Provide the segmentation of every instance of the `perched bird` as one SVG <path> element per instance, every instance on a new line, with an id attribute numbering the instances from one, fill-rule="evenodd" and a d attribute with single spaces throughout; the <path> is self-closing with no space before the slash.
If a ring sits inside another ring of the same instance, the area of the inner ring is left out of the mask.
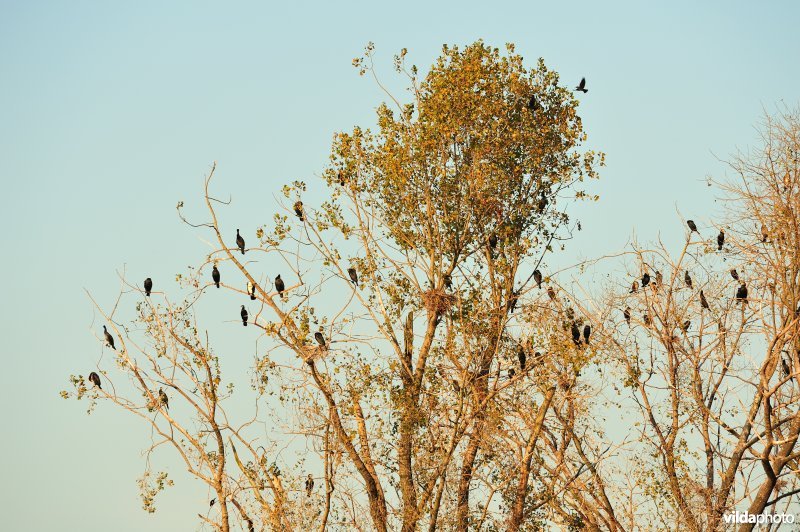
<path id="1" fill-rule="evenodd" d="M 524 349 L 525 348 L 520 347 L 518 350 L 517 355 L 521 371 L 525 371 L 526 365 L 526 353 Z"/>
<path id="2" fill-rule="evenodd" d="M 692 284 L 692 279 L 687 269 L 685 272 L 684 279 L 686 286 L 691 289 L 693 285 Z"/>
<path id="3" fill-rule="evenodd" d="M 736 292 L 736 299 L 741 301 L 746 304 L 747 299 L 748 295 L 748 290 L 746 285 L 747 284 L 743 282 L 738 288 Z"/>
<path id="4" fill-rule="evenodd" d="M 656 271 L 656 284 L 659 285 L 663 284 L 663 276 L 661 272 L 660 271 Z"/>
<path id="5" fill-rule="evenodd" d="M 89 381 L 93 384 L 98 388 L 102 389 L 101 382 L 101 380 L 99 376 L 96 372 L 91 372 L 88 377 Z"/>
<path id="6" fill-rule="evenodd" d="M 549 286 L 547 290 L 548 295 L 551 300 L 555 301 L 556 297 L 556 295 L 555 290 L 551 287 L 553 286 Z"/>
<path id="7" fill-rule="evenodd" d="M 283 293 L 285 288 L 284 281 L 282 280 L 280 275 L 278 275 L 275 279 L 275 287 L 280 296 Z"/>
<path id="8" fill-rule="evenodd" d="M 639 284 L 637 280 L 634 280 L 631 288 L 630 293 L 636 293 L 639 287 Z"/>
<path id="9" fill-rule="evenodd" d="M 150 277 L 149 277 L 145 279 L 144 283 L 145 295 L 149 297 L 151 295 L 151 291 L 153 286 L 153 283 Z"/>
<path id="10" fill-rule="evenodd" d="M 322 347 L 326 347 L 326 342 L 324 337 L 322 333 L 318 331 L 314 333 L 314 337 L 317 343 Z"/>
<path id="11" fill-rule="evenodd" d="M 513 367 L 508 370 L 508 376 L 509 380 L 513 379 L 515 376 L 516 372 L 514 368 Z"/>
<path id="12" fill-rule="evenodd" d="M 517 303 L 518 303 L 519 295 L 516 290 L 512 290 L 512 291 L 507 302 L 507 307 L 510 313 L 514 313 Z"/>
<path id="13" fill-rule="evenodd" d="M 649 314 L 645 313 L 643 316 L 643 320 L 645 324 L 645 325 L 649 327 L 652 323 L 651 318 L 650 320 Z"/>
<path id="14" fill-rule="evenodd" d="M 303 205 L 302 201 L 296 201 L 293 207 L 296 215 L 300 221 L 304 221 L 304 216 Z"/>
<path id="15" fill-rule="evenodd" d="M 768 239 L 769 235 L 768 229 L 766 225 L 767 224 L 762 224 L 761 229 L 762 243 L 766 243 Z"/>
<path id="16" fill-rule="evenodd" d="M 220 288 L 220 280 L 221 278 L 220 273 L 216 265 L 217 264 L 214 264 L 212 270 L 212 278 L 217 288 Z"/>
<path id="17" fill-rule="evenodd" d="M 702 289 L 700 292 L 700 297 L 701 307 L 704 309 L 708 309 L 710 308 L 703 291 Z"/>
<path id="18" fill-rule="evenodd" d="M 159 390 L 159 400 L 161 405 L 168 411 L 169 409 L 169 403 L 168 405 L 169 400 L 167 395 L 163 390 L 161 387 Z"/>
<path id="19" fill-rule="evenodd" d="M 247 283 L 247 291 L 250 296 L 251 301 L 252 300 L 256 300 L 256 296 L 255 294 L 256 290 L 256 286 L 253 282 L 249 281 Z"/>
<path id="20" fill-rule="evenodd" d="M 305 488 L 307 496 L 308 497 L 310 497 L 312 493 L 314 486 L 314 480 L 311 474 L 308 474 L 305 483 Z"/>
<path id="21" fill-rule="evenodd" d="M 498 243 L 498 239 L 497 235 L 493 233 L 489 237 L 488 242 L 490 249 L 495 249 Z"/>
<path id="22" fill-rule="evenodd" d="M 783 375 L 784 378 L 788 376 L 792 373 L 788 361 L 783 357 L 781 357 L 781 363 L 782 367 Z"/>
<path id="23" fill-rule="evenodd" d="M 237 229 L 236 244 L 237 246 L 240 250 L 243 255 L 245 254 L 245 242 L 243 238 L 240 234 L 239 229 Z"/>
<path id="24" fill-rule="evenodd" d="M 212 498 L 209 503 L 209 507 L 213 507 L 216 502 L 216 498 Z"/>
<path id="25" fill-rule="evenodd" d="M 628 326 L 630 326 L 631 315 L 631 311 L 630 307 L 626 307 L 623 313 L 624 318 Z"/>
<path id="26" fill-rule="evenodd" d="M 691 325 L 691 321 L 689 320 L 685 320 L 682 326 L 683 331 L 685 332 L 689 329 Z"/>
<path id="27" fill-rule="evenodd" d="M 244 305 L 241 305 L 241 311 L 240 313 L 243 324 L 246 327 L 248 323 L 248 319 L 249 315 Z"/>
<path id="28" fill-rule="evenodd" d="M 541 289 L 541 286 L 543 278 L 541 271 L 539 269 L 535 269 L 533 273 L 533 277 L 537 285 L 537 288 Z"/>
<path id="29" fill-rule="evenodd" d="M 588 93 L 588 89 L 585 88 L 586 82 L 585 78 L 586 77 L 582 78 L 579 84 L 575 89 L 575 90 L 580 91 L 584 93 Z"/>
<path id="30" fill-rule="evenodd" d="M 358 277 L 356 269 L 352 267 L 351 267 L 347 269 L 347 271 L 350 279 L 356 287 L 357 285 L 358 287 Z"/>
<path id="31" fill-rule="evenodd" d="M 105 340 L 108 346 L 109 345 L 114 351 L 115 349 L 115 345 L 113 336 L 110 333 L 107 329 L 105 325 L 103 327 Z"/>
<path id="32" fill-rule="evenodd" d="M 581 333 L 577 324 L 578 323 L 572 322 L 571 329 L 572 339 L 575 344 L 575 345 L 579 345 L 581 341 Z"/>
<path id="33" fill-rule="evenodd" d="M 739 275 L 736 269 L 731 269 L 730 272 L 731 276 L 733 279 L 738 281 L 739 279 Z"/>
<path id="34" fill-rule="evenodd" d="M 540 108 L 539 104 L 537 100 L 536 99 L 535 95 L 532 95 L 529 100 L 527 106 L 528 109 L 532 112 L 534 112 Z"/>
<path id="35" fill-rule="evenodd" d="M 723 247 L 725 236 L 724 231 L 721 229 L 717 237 L 717 242 L 718 250 L 721 251 Z"/>
<path id="36" fill-rule="evenodd" d="M 583 331 L 583 337 L 586 344 L 589 345 L 590 341 L 591 332 L 591 328 L 588 324 L 584 326 Z"/>
<path id="37" fill-rule="evenodd" d="M 647 287 L 650 281 L 650 277 L 648 273 L 646 272 L 645 272 L 642 277 L 641 287 L 643 288 Z"/>
<path id="38" fill-rule="evenodd" d="M 695 223 L 693 220 L 687 220 L 687 224 L 690 229 L 690 232 L 699 232 Z"/>
<path id="39" fill-rule="evenodd" d="M 445 288 L 449 289 L 452 288 L 452 278 L 450 274 L 445 274 L 443 280 Z"/>

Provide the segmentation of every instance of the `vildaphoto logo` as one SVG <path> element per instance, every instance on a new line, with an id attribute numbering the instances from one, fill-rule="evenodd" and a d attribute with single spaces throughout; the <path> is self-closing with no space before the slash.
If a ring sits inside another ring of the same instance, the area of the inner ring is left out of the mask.
<path id="1" fill-rule="evenodd" d="M 764 524 L 793 524 L 795 521 L 795 516 L 791 514 L 773 513 L 775 514 L 751 514 L 746 511 L 742 512 L 737 511 L 732 513 L 728 513 L 723 516 L 726 524 L 743 524 L 747 523 Z"/>

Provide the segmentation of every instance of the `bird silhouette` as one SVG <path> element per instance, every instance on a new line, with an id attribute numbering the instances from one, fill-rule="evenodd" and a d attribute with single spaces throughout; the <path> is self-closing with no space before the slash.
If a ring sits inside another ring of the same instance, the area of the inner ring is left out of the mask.
<path id="1" fill-rule="evenodd" d="M 298 201 L 294 204 L 293 208 L 296 215 L 300 221 L 304 221 L 304 216 L 303 205 L 302 201 Z"/>
<path id="2" fill-rule="evenodd" d="M 534 112 L 540 108 L 539 104 L 535 96 L 536 95 L 532 95 L 529 100 L 527 106 L 528 109 L 532 112 Z"/>
<path id="3" fill-rule="evenodd" d="M 305 486 L 307 497 L 310 497 L 313 491 L 314 485 L 314 480 L 312 475 L 310 474 L 309 473 L 305 482 Z"/>
<path id="4" fill-rule="evenodd" d="M 788 362 L 784 357 L 781 357 L 781 364 L 784 378 L 789 376 L 792 372 Z"/>
<path id="5" fill-rule="evenodd" d="M 692 279 L 688 271 L 689 270 L 685 271 L 684 280 L 687 287 L 691 289 L 693 285 L 692 284 Z"/>
<path id="6" fill-rule="evenodd" d="M 684 332 L 688 331 L 691 325 L 691 321 L 689 320 L 685 320 L 683 323 L 682 328 Z"/>
<path id="7" fill-rule="evenodd" d="M 646 272 L 645 272 L 642 277 L 641 282 L 641 287 L 643 288 L 647 287 L 650 281 L 650 277 L 648 273 Z"/>
<path id="8" fill-rule="evenodd" d="M 761 241 L 762 243 L 766 243 L 768 239 L 769 235 L 768 229 L 766 225 L 767 224 L 762 224 L 761 229 L 761 235 L 762 237 Z"/>
<path id="9" fill-rule="evenodd" d="M 256 300 L 256 286 L 253 282 L 249 281 L 247 283 L 247 291 L 250 296 L 251 301 L 252 300 Z"/>
<path id="10" fill-rule="evenodd" d="M 212 270 L 212 278 L 214 283 L 217 288 L 220 288 L 220 282 L 221 278 L 220 273 L 216 265 L 217 264 L 214 264 Z"/>
<path id="11" fill-rule="evenodd" d="M 209 507 L 213 507 L 216 502 L 216 498 L 212 498 L 209 503 Z"/>
<path id="12" fill-rule="evenodd" d="M 541 289 L 541 286 L 543 278 L 541 271 L 539 269 L 535 269 L 533 273 L 533 277 L 537 285 L 537 288 Z"/>
<path id="13" fill-rule="evenodd" d="M 582 78 L 579 84 L 575 89 L 575 90 L 580 91 L 584 93 L 588 93 L 588 89 L 585 88 L 586 82 L 585 76 L 584 78 Z"/>
<path id="14" fill-rule="evenodd" d="M 450 274 L 445 274 L 443 280 L 445 288 L 449 289 L 452 288 L 452 278 Z"/>
<path id="15" fill-rule="evenodd" d="M 278 275 L 275 279 L 275 287 L 279 294 L 281 296 L 285 289 L 284 281 L 282 280 L 280 275 Z"/>
<path id="16" fill-rule="evenodd" d="M 703 291 L 702 289 L 700 292 L 700 297 L 701 307 L 704 309 L 708 309 L 710 308 Z"/>
<path id="17" fill-rule="evenodd" d="M 350 279 L 356 287 L 357 285 L 358 287 L 358 277 L 356 269 L 352 267 L 351 267 L 347 269 L 347 271 Z"/>
<path id="18" fill-rule="evenodd" d="M 636 293 L 639 287 L 639 284 L 637 280 L 634 280 L 632 284 L 631 289 L 629 293 Z"/>
<path id="19" fill-rule="evenodd" d="M 526 365 L 526 353 L 523 347 L 520 346 L 518 350 L 517 355 L 521 371 L 525 371 Z"/>
<path id="20" fill-rule="evenodd" d="M 571 329 L 572 339 L 575 345 L 579 345 L 581 341 L 581 333 L 577 324 L 578 323 L 572 322 L 571 327 Z"/>
<path id="21" fill-rule="evenodd" d="M 693 220 L 687 220 L 687 224 L 690 229 L 690 232 L 699 232 L 695 223 Z"/>
<path id="22" fill-rule="evenodd" d="M 324 337 L 322 333 L 318 331 L 314 333 L 314 337 L 317 343 L 322 347 L 326 347 L 326 342 Z"/>
<path id="23" fill-rule="evenodd" d="M 739 275 L 736 269 L 731 269 L 730 272 L 731 276 L 733 279 L 738 281 L 739 279 Z"/>
<path id="24" fill-rule="evenodd" d="M 101 382 L 101 380 L 99 376 L 96 372 L 91 372 L 88 377 L 88 380 L 94 385 L 98 388 L 102 389 Z"/>
<path id="25" fill-rule="evenodd" d="M 489 237 L 488 241 L 490 249 L 495 249 L 498 243 L 498 238 L 496 234 L 492 233 Z"/>
<path id="26" fill-rule="evenodd" d="M 624 318 L 628 326 L 630 326 L 631 315 L 631 311 L 630 307 L 626 307 L 623 313 Z"/>
<path id="27" fill-rule="evenodd" d="M 104 333 L 104 337 L 107 344 L 108 345 L 114 350 L 116 350 L 113 336 L 110 333 L 107 329 L 105 325 L 103 327 Z"/>
<path id="28" fill-rule="evenodd" d="M 720 251 L 722 250 L 725 238 L 724 230 L 720 230 L 720 231 L 717 237 L 717 242 L 718 250 Z"/>
<path id="29" fill-rule="evenodd" d="M 738 288 L 736 292 L 736 299 L 746 304 L 748 296 L 748 289 L 744 281 Z"/>
<path id="30" fill-rule="evenodd" d="M 153 285 L 152 279 L 149 277 L 145 279 L 144 283 L 145 295 L 149 297 L 151 294 L 151 292 Z"/>
<path id="31" fill-rule="evenodd" d="M 169 400 L 167 395 L 163 390 L 162 388 L 159 388 L 159 400 L 161 405 L 168 411 L 169 409 Z"/>
<path id="32" fill-rule="evenodd" d="M 237 229 L 236 244 L 237 246 L 240 250 L 243 255 L 245 254 L 245 242 L 243 238 L 240 234 L 239 229 Z"/>
<path id="33" fill-rule="evenodd" d="M 246 327 L 248 324 L 248 319 L 249 315 L 244 305 L 241 305 L 241 310 L 240 315 L 244 326 Z"/>
<path id="34" fill-rule="evenodd" d="M 584 326 L 583 331 L 583 337 L 586 344 L 589 345 L 590 341 L 591 332 L 591 328 L 588 324 Z"/>

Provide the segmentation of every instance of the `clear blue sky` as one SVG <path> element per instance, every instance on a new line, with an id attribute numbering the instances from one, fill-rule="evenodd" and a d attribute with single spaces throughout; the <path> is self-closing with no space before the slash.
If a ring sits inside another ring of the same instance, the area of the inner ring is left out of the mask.
<path id="1" fill-rule="evenodd" d="M 126 265 L 133 278 L 151 276 L 166 290 L 173 286 L 174 274 L 197 261 L 204 249 L 196 234 L 178 223 L 173 206 L 180 200 L 198 201 L 202 176 L 214 159 L 219 162 L 218 190 L 233 194 L 237 207 L 226 212 L 226 228 L 242 227 L 252 240 L 255 226 L 269 222 L 280 184 L 300 178 L 312 183 L 326 162 L 332 132 L 371 123 L 382 96 L 370 80 L 358 77 L 350 62 L 371 39 L 386 79 L 391 79 L 391 56 L 404 46 L 422 70 L 437 56 L 443 43 L 467 44 L 479 38 L 497 47 L 512 41 L 531 64 L 540 56 L 571 85 L 586 75 L 589 91 L 580 107 L 591 145 L 608 153 L 608 164 L 595 188 L 602 202 L 581 211 L 585 232 L 569 246 L 572 256 L 592 256 L 621 249 L 634 231 L 642 239 L 682 234 L 675 207 L 701 222 L 716 212 L 712 194 L 703 181 L 706 175 L 722 176 L 721 158 L 755 140 L 754 122 L 782 101 L 791 106 L 799 102 L 800 4 L 793 2 L 639 2 L 481 2 L 307 3 L 179 2 L 0 2 L 0 173 L 2 181 L 2 329 L 4 436 L 0 442 L 4 478 L 0 485 L 4 530 L 84 530 L 88 531 L 193 530 L 207 498 L 176 473 L 182 484 L 163 497 L 155 517 L 141 512 L 135 482 L 143 467 L 139 452 L 146 444 L 147 429 L 122 413 L 103 407 L 87 418 L 83 405 L 58 399 L 70 373 L 88 373 L 100 354 L 90 330 L 94 313 L 82 290 L 88 287 L 104 305 L 110 304 L 119 286 L 115 271 Z"/>

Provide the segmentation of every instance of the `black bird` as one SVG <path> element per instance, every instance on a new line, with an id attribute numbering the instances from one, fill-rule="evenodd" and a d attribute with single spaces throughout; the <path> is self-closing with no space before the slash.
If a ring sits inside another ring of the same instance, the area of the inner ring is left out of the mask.
<path id="1" fill-rule="evenodd" d="M 792 373 L 788 361 L 783 357 L 781 357 L 781 363 L 784 377 L 788 376 Z"/>
<path id="2" fill-rule="evenodd" d="M 149 297 L 151 294 L 151 292 L 153 285 L 152 281 L 150 277 L 149 277 L 145 279 L 144 283 L 145 295 Z"/>
<path id="3" fill-rule="evenodd" d="M 687 224 L 690 229 L 690 232 L 699 232 L 695 223 L 693 220 L 687 220 Z"/>
<path id="4" fill-rule="evenodd" d="M 314 333 L 314 337 L 317 343 L 322 347 L 326 347 L 326 344 L 325 339 L 322 333 L 318 331 Z"/>
<path id="5" fill-rule="evenodd" d="M 541 271 L 539 269 L 535 269 L 533 273 L 533 277 L 537 285 L 537 288 L 541 289 L 541 286 L 543 278 Z"/>
<path id="6" fill-rule="evenodd" d="M 248 323 L 248 319 L 249 315 L 244 305 L 241 305 L 241 311 L 240 313 L 243 324 L 246 327 Z"/>
<path id="7" fill-rule="evenodd" d="M 717 237 L 717 243 L 719 252 L 720 251 L 722 250 L 725 238 L 725 235 L 723 230 L 721 229 Z"/>
<path id="8" fill-rule="evenodd" d="M 513 367 L 508 370 L 508 376 L 509 380 L 513 379 L 515 377 L 515 373 L 516 373 L 515 369 Z"/>
<path id="9" fill-rule="evenodd" d="M 743 282 L 738 288 L 736 292 L 736 299 L 741 301 L 746 304 L 747 299 L 748 295 L 748 290 L 746 285 L 747 284 Z"/>
<path id="10" fill-rule="evenodd" d="M 583 337 L 586 344 L 589 345 L 590 342 L 591 328 L 588 324 L 584 326 L 583 333 Z"/>
<path id="11" fill-rule="evenodd" d="M 304 221 L 304 218 L 303 205 L 302 201 L 296 201 L 293 207 L 296 215 L 300 221 Z"/>
<path id="12" fill-rule="evenodd" d="M 252 300 L 256 300 L 256 294 L 255 296 L 256 289 L 256 285 L 250 281 L 248 281 L 247 286 L 247 291 L 250 296 L 251 301 Z"/>
<path id="13" fill-rule="evenodd" d="M 169 408 L 169 403 L 168 405 L 169 400 L 167 395 L 163 390 L 161 387 L 159 390 L 159 398 L 160 404 L 164 406 L 164 407 L 168 412 Z"/>
<path id="14" fill-rule="evenodd" d="M 212 498 L 210 502 L 209 503 L 209 507 L 213 507 L 216 502 L 216 498 Z"/>
<path id="15" fill-rule="evenodd" d="M 347 271 L 350 279 L 356 287 L 357 285 L 358 287 L 358 277 L 356 269 L 352 267 L 351 267 L 347 269 Z"/>
<path id="16" fill-rule="evenodd" d="M 703 291 L 702 289 L 700 292 L 700 297 L 701 307 L 704 309 L 708 309 L 710 308 Z"/>
<path id="17" fill-rule="evenodd" d="M 450 274 L 445 274 L 443 279 L 445 288 L 449 289 L 452 288 L 452 278 Z"/>
<path id="18" fill-rule="evenodd" d="M 682 326 L 683 331 L 685 332 L 689 329 L 691 325 L 691 321 L 689 320 L 685 320 Z"/>
<path id="19" fill-rule="evenodd" d="M 526 365 L 526 353 L 524 349 L 525 348 L 520 347 L 517 353 L 518 358 L 521 371 L 525 371 Z"/>
<path id="20" fill-rule="evenodd" d="M 220 288 L 220 279 L 221 279 L 219 271 L 215 263 L 212 269 L 212 278 L 217 288 Z"/>
<path id="21" fill-rule="evenodd" d="M 578 323 L 572 322 L 571 329 L 572 339 L 575 344 L 575 345 L 579 345 L 581 341 L 581 333 L 577 324 Z"/>
<path id="22" fill-rule="evenodd" d="M 519 296 L 516 290 L 512 290 L 507 303 L 508 308 L 510 313 L 514 313 L 516 307 L 518 302 Z"/>
<path id="23" fill-rule="evenodd" d="M 684 280 L 687 287 L 691 289 L 693 285 L 692 284 L 692 279 L 688 271 L 689 270 L 685 271 Z"/>
<path id="24" fill-rule="evenodd" d="M 529 100 L 527 106 L 527 107 L 532 113 L 539 109 L 541 107 L 536 99 L 535 95 L 532 95 Z"/>
<path id="25" fill-rule="evenodd" d="M 642 288 L 643 288 L 647 287 L 650 281 L 650 277 L 648 273 L 646 272 L 645 272 L 642 277 L 641 284 Z"/>
<path id="26" fill-rule="evenodd" d="M 738 281 L 739 279 L 739 275 L 736 269 L 731 269 L 730 273 L 733 279 Z"/>
<path id="27" fill-rule="evenodd" d="M 550 285 L 547 290 L 548 295 L 551 300 L 555 301 L 556 295 L 555 291 Z"/>
<path id="28" fill-rule="evenodd" d="M 630 325 L 631 315 L 631 311 L 630 307 L 626 307 L 623 313 L 624 318 L 629 327 Z"/>
<path id="29" fill-rule="evenodd" d="M 310 497 L 312 493 L 314 486 L 314 480 L 311 474 L 308 474 L 307 478 L 305 482 L 305 487 L 307 496 Z"/>
<path id="30" fill-rule="evenodd" d="M 96 372 L 91 372 L 88 377 L 89 381 L 93 384 L 98 388 L 102 389 L 101 382 L 101 380 L 99 376 Z"/>
<path id="31" fill-rule="evenodd" d="M 631 288 L 630 293 L 636 293 L 639 287 L 639 284 L 637 280 L 634 280 Z"/>
<path id="32" fill-rule="evenodd" d="M 109 345 L 114 351 L 115 349 L 115 345 L 113 336 L 109 333 L 105 325 L 103 327 L 105 340 L 108 346 Z"/>
<path id="33" fill-rule="evenodd" d="M 580 91 L 584 93 L 588 93 L 588 89 L 585 88 L 586 82 L 585 78 L 586 77 L 582 78 L 579 84 L 575 89 L 575 90 Z"/>
<path id="34" fill-rule="evenodd" d="M 240 250 L 243 255 L 245 254 L 245 242 L 243 238 L 240 234 L 238 229 L 237 228 L 236 244 L 237 246 Z"/>
<path id="35" fill-rule="evenodd" d="M 275 287 L 279 294 L 280 295 L 282 295 L 283 291 L 284 291 L 285 287 L 283 280 L 282 280 L 280 275 L 278 275 L 275 279 Z"/>
<path id="36" fill-rule="evenodd" d="M 491 249 L 495 249 L 498 243 L 498 239 L 497 235 L 493 233 L 494 234 L 491 234 L 488 240 L 489 246 Z"/>
<path id="37" fill-rule="evenodd" d="M 762 224 L 761 229 L 762 240 L 761 241 L 762 243 L 766 243 L 768 239 L 769 233 L 766 224 Z"/>

